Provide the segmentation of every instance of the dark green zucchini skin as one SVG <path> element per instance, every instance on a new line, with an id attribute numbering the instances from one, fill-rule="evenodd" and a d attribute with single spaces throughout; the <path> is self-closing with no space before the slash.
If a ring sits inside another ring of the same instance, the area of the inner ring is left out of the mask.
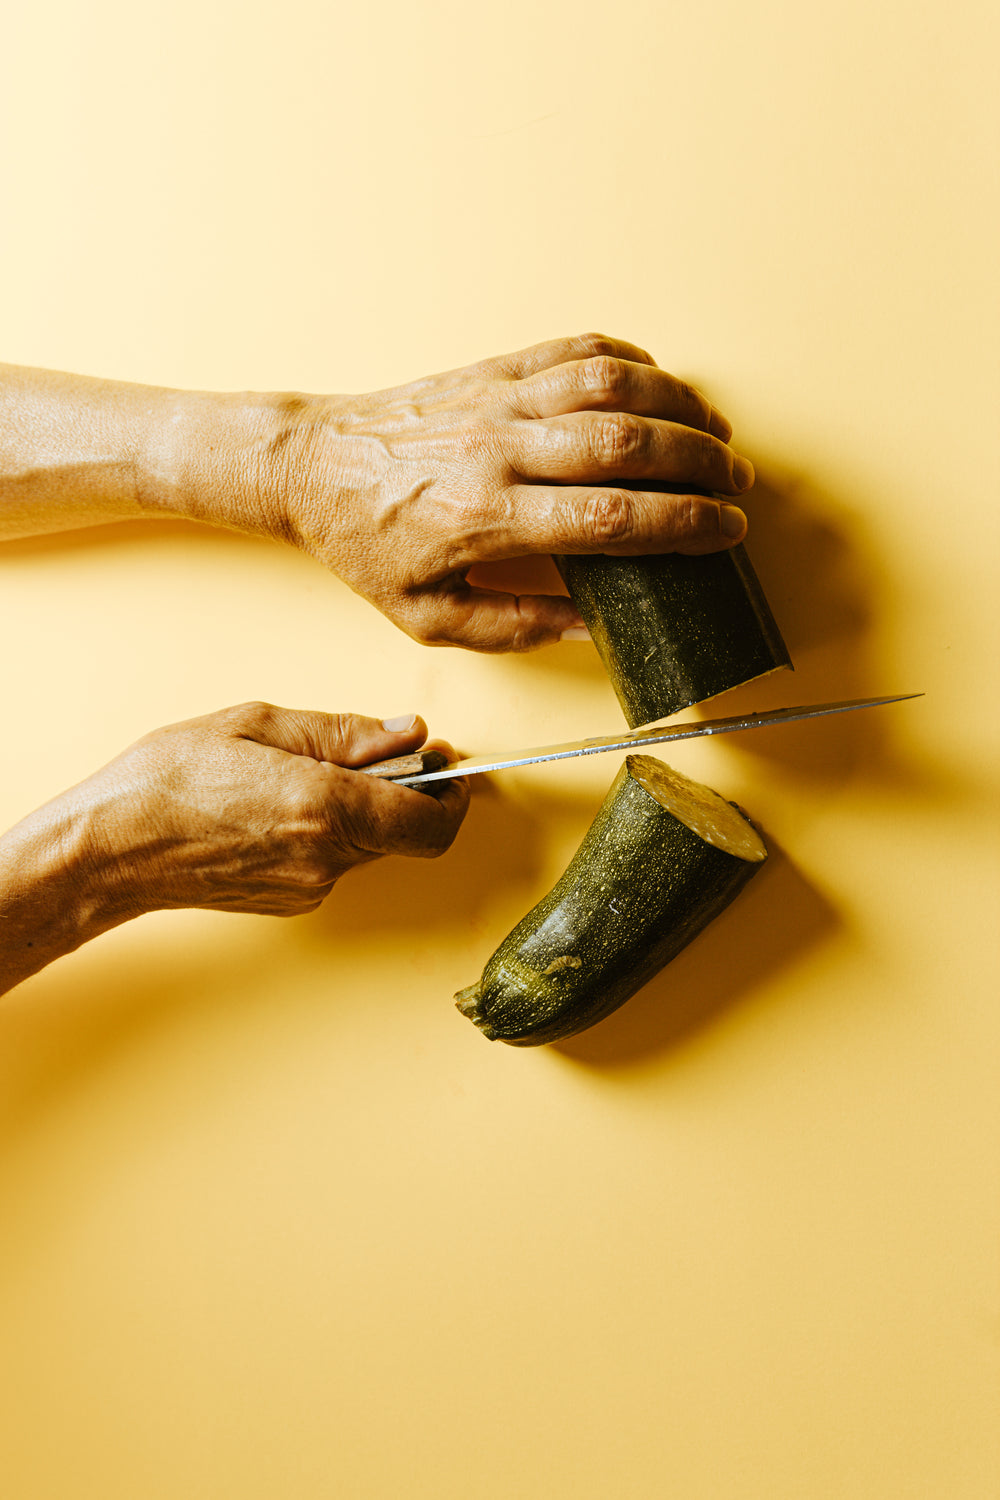
<path id="1" fill-rule="evenodd" d="M 729 550 L 701 556 L 670 554 L 630 557 L 599 555 L 557 556 L 554 560 L 573 600 L 588 628 L 631 728 L 672 714 L 781 667 L 791 667 L 792 661 L 742 543 Z"/>
<path id="2" fill-rule="evenodd" d="M 732 901 L 760 866 L 705 842 L 655 800 L 630 774 L 630 763 L 641 758 L 628 757 L 573 859 L 550 893 L 522 919 L 487 962 L 480 982 L 454 996 L 458 1008 L 490 1039 L 522 1047 L 550 1043 L 583 1031 L 616 1010 L 653 977 Z"/>

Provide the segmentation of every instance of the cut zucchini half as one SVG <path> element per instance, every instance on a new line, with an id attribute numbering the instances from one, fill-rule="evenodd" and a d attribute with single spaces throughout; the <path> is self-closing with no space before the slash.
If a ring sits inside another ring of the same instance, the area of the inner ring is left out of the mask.
<path id="1" fill-rule="evenodd" d="M 745 814 L 718 794 L 648 755 L 629 755 L 583 841 L 552 891 L 528 913 L 488 960 L 479 982 L 455 995 L 456 1006 L 490 1039 L 524 1047 L 557 1041 L 586 1029 L 616 1010 L 659 971 L 733 900 L 767 856 L 765 844 Z"/>
<path id="2" fill-rule="evenodd" d="M 666 716 L 793 663 L 742 543 L 729 550 L 695 557 L 680 554 L 628 557 L 600 555 L 558 556 L 553 559 L 592 637 L 631 728 Z"/>

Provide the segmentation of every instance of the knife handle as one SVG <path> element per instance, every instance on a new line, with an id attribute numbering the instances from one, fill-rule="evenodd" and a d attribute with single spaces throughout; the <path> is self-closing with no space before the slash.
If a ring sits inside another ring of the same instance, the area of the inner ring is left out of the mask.
<path id="1" fill-rule="evenodd" d="M 355 768 L 364 774 L 376 776 L 381 779 L 393 780 L 443 769 L 448 763 L 448 756 L 439 750 L 421 750 L 411 754 L 373 763 Z"/>

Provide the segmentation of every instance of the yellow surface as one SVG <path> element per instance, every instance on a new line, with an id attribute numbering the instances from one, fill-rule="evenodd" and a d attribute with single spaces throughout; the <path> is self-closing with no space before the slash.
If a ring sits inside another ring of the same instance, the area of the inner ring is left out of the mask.
<path id="1" fill-rule="evenodd" d="M 0 1007 L 0 1490 L 11 1500 L 423 1500 L 989 1500 L 1000 1491 L 1000 1027 L 996 848 L 998 503 L 994 27 L 986 4 L 617 3 L 582 0 L 385 0 L 379 5 L 41 0 L 5 16 L 0 96 L 3 358 L 199 388 L 370 389 L 587 327 L 634 339 L 712 394 L 759 468 L 749 544 L 798 668 L 728 700 L 736 707 L 921 689 L 925 699 L 872 715 L 675 750 L 675 764 L 743 802 L 769 834 L 773 858 L 736 905 L 619 1015 L 564 1047 L 524 1051 L 488 1044 L 450 1005 L 499 940 L 553 880 L 587 826 L 618 762 L 514 774 L 481 792 L 453 852 L 437 866 L 384 862 L 348 876 L 322 911 L 298 921 L 161 913 L 111 933 L 13 992 Z M 0 549 L 1 814 L 4 827 L 155 725 L 249 698 L 394 715 L 414 709 L 469 751 L 613 729 L 619 710 L 586 645 L 500 661 L 416 647 L 304 556 L 220 531 L 124 526 Z"/>

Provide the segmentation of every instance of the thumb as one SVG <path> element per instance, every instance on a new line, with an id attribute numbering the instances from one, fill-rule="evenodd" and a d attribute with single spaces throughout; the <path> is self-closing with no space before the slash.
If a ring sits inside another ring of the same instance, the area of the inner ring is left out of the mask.
<path id="1" fill-rule="evenodd" d="M 381 720 L 352 713 L 337 714 L 314 710 L 287 709 L 264 703 L 248 703 L 228 711 L 229 729 L 236 736 L 292 754 L 349 768 L 353 768 L 410 752 L 422 746 L 427 736 L 427 724 L 418 714 L 410 713 Z"/>

